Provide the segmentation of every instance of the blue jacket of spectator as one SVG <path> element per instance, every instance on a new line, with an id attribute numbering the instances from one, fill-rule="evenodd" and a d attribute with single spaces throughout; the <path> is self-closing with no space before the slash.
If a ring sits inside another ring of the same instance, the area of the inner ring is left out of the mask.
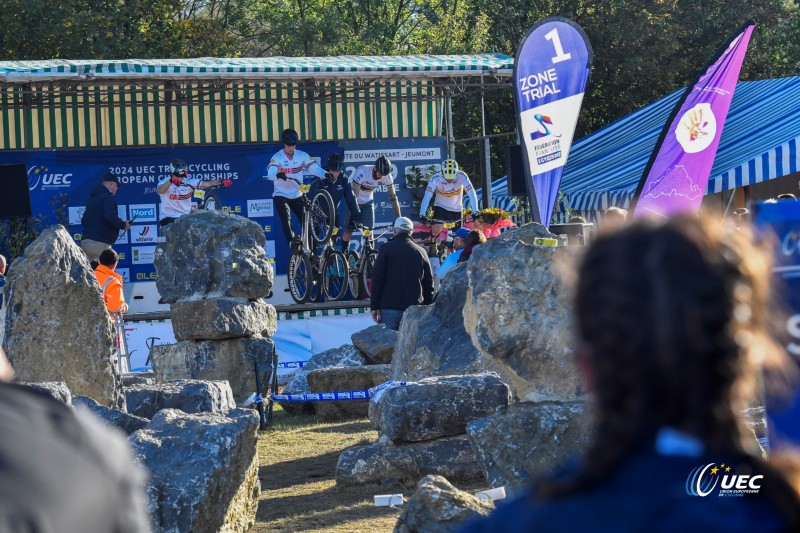
<path id="1" fill-rule="evenodd" d="M 92 190 L 81 221 L 83 227 L 82 238 L 113 245 L 119 237 L 119 231 L 125 228 L 126 223 L 118 215 L 118 205 L 113 195 L 106 186 L 101 183 Z"/>

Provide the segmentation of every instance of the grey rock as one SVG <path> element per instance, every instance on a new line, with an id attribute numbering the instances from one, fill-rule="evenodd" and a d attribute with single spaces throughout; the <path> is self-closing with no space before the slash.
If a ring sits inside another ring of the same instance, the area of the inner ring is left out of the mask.
<path id="1" fill-rule="evenodd" d="M 180 379 L 191 379 L 213 381 L 228 381 L 235 400 L 241 402 L 256 391 L 255 372 L 255 363 L 258 362 L 262 390 L 270 375 L 274 343 L 271 339 L 253 337 L 244 337 L 214 341 L 183 341 L 170 345 L 154 346 L 151 361 L 157 381 L 164 382 Z"/>
<path id="2" fill-rule="evenodd" d="M 133 415 L 126 413 L 100 405 L 94 400 L 90 398 L 81 396 L 76 396 L 73 400 L 73 405 L 79 409 L 84 409 L 92 413 L 97 417 L 110 426 L 117 428 L 129 435 L 138 430 L 146 426 L 150 421 L 146 418 Z"/>
<path id="3" fill-rule="evenodd" d="M 125 387 L 136 384 L 151 384 L 156 382 L 155 373 L 151 370 L 147 371 L 128 373 L 123 373 L 121 376 L 123 387 Z"/>
<path id="4" fill-rule="evenodd" d="M 171 318 L 176 340 L 203 340 L 258 336 L 273 337 L 277 328 L 277 314 L 275 308 L 262 299 L 251 301 L 241 298 L 229 298 L 180 299 L 171 306 Z"/>
<path id="5" fill-rule="evenodd" d="M 392 360 L 392 370 L 391 379 L 397 381 L 415 381 L 422 378 L 441 375 L 460 375 L 487 371 L 480 352 L 475 347 L 465 329 L 462 318 L 462 310 L 466 301 L 468 285 L 465 268 L 459 266 L 447 275 L 440 286 L 435 303 L 427 306 L 413 306 L 405 310 Z"/>
<path id="6" fill-rule="evenodd" d="M 38 238 L 25 249 L 24 256 L 15 260 L 8 276 L 0 331 L 4 331 L 2 344 L 15 370 L 19 380 L 29 382 L 64 382 L 73 394 L 93 397 L 104 406 L 124 408 L 124 400 L 118 373 L 115 366 L 113 325 L 106 310 L 98 283 L 86 257 L 63 226 L 57 225 L 45 229 Z"/>
<path id="7" fill-rule="evenodd" d="M 381 442 L 369 445 L 351 447 L 341 454 L 337 463 L 335 476 L 337 484 L 345 486 L 350 485 L 390 483 L 413 484 L 426 475 L 441 475 L 454 482 L 461 483 L 475 482 L 484 478 L 466 436 L 457 436 L 416 443 L 401 444 L 385 443 Z"/>
<path id="8" fill-rule="evenodd" d="M 745 425 L 752 430 L 757 437 L 763 437 L 767 436 L 766 409 L 762 406 L 748 408 L 741 412 Z"/>
<path id="9" fill-rule="evenodd" d="M 386 382 L 390 372 L 390 365 L 384 365 L 372 365 L 352 367 L 337 367 L 312 370 L 308 373 L 307 380 L 311 392 L 337 392 L 353 390 L 366 390 Z M 324 420 L 341 420 L 367 417 L 369 404 L 369 399 L 363 400 L 325 401 L 312 402 L 317 415 Z"/>
<path id="10" fill-rule="evenodd" d="M 572 361 L 571 301 L 555 267 L 556 262 L 571 263 L 578 252 L 574 247 L 541 247 L 533 244 L 535 237 L 553 237 L 543 226 L 534 223 L 510 230 L 476 248 L 467 264 L 469 291 L 463 310 L 465 327 L 475 345 L 481 352 L 486 368 L 498 372 L 520 400 L 536 401 L 545 400 L 568 401 L 580 399 L 585 395 L 585 388 Z"/>
<path id="11" fill-rule="evenodd" d="M 519 486 L 528 482 L 530 478 L 553 471 L 567 460 L 578 456 L 589 446 L 592 435 L 592 420 L 584 402 L 524 402 L 510 405 L 507 409 L 497 414 L 470 422 L 467 426 L 467 433 L 486 478 L 493 487 L 506 486 Z"/>
<path id="12" fill-rule="evenodd" d="M 152 419 L 157 412 L 163 409 L 178 409 L 186 413 L 200 413 L 204 412 L 225 413 L 236 407 L 229 384 L 224 381 L 177 380 L 165 383 L 133 385 L 125 389 L 128 406 L 128 412 L 136 416 Z"/>
<path id="13" fill-rule="evenodd" d="M 361 366 L 366 364 L 366 360 L 360 352 L 352 345 L 343 345 L 338 348 L 327 350 L 311 356 L 304 366 L 294 375 L 283 390 L 283 394 L 306 394 L 311 392 L 307 379 L 308 373 L 314 370 L 322 368 L 345 367 Z M 305 412 L 315 412 L 311 402 L 279 402 L 282 408 L 289 414 L 297 414 Z"/>
<path id="14" fill-rule="evenodd" d="M 72 395 L 65 382 L 40 382 L 36 383 L 26 382 L 17 382 L 18 385 L 34 390 L 47 395 L 58 401 L 67 405 L 72 405 Z"/>
<path id="15" fill-rule="evenodd" d="M 395 345 L 398 337 L 398 333 L 382 325 L 375 325 L 352 334 L 351 339 L 353 344 L 364 356 L 367 360 L 369 364 L 386 364 L 391 363 Z"/>
<path id="16" fill-rule="evenodd" d="M 147 486 L 148 506 L 154 533 L 215 533 L 219 531 L 234 533 L 244 533 L 254 526 L 260 488 L 258 474 L 257 439 L 258 417 L 253 410 L 238 409 L 225 415 L 210 413 L 194 414 L 168 409 L 158 413 L 147 427 L 134 433 L 129 439 L 137 459 L 150 471 L 150 479 Z"/>
<path id="17" fill-rule="evenodd" d="M 241 297 L 252 300 L 268 296 L 273 282 L 273 271 L 264 248 L 266 240 L 260 225 L 244 217 L 229 214 L 222 211 L 197 210 L 191 214 L 182 217 L 162 230 L 165 241 L 157 246 L 154 262 L 157 273 L 156 285 L 159 293 L 165 302 L 173 303 L 182 298 L 212 296 Z"/>
<path id="18" fill-rule="evenodd" d="M 417 483 L 416 489 L 401 513 L 394 529 L 395 533 L 453 533 L 460 531 L 465 521 L 487 516 L 494 510 L 494 505 L 490 502 L 482 500 L 471 494 L 460 490 L 451 484 L 443 476 L 426 476 Z"/>
<path id="19" fill-rule="evenodd" d="M 495 413 L 498 408 L 507 406 L 511 399 L 509 388 L 493 373 L 458 376 L 444 376 L 427 378 L 401 386 L 390 388 L 371 400 L 369 414 L 374 426 L 394 442 L 405 442 L 424 441 L 446 436 L 464 434 L 468 422 Z"/>

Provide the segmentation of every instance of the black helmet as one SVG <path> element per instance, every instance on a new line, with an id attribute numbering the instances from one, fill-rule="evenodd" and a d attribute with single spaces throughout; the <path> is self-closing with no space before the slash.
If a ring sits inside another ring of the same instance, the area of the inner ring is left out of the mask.
<path id="1" fill-rule="evenodd" d="M 381 155 L 376 161 L 374 167 L 377 172 L 383 176 L 391 175 L 392 167 L 390 160 L 385 156 Z"/>
<path id="2" fill-rule="evenodd" d="M 326 169 L 329 171 L 336 171 L 341 172 L 343 169 L 343 157 L 339 153 L 335 153 L 330 155 L 327 161 Z"/>
<path id="3" fill-rule="evenodd" d="M 298 133 L 293 129 L 290 128 L 283 131 L 281 136 L 281 140 L 284 145 L 292 146 L 296 145 L 299 139 Z"/>
<path id="4" fill-rule="evenodd" d="M 169 169 L 170 174 L 174 176 L 185 177 L 188 175 L 188 164 L 184 160 L 180 159 L 175 159 L 170 162 Z"/>

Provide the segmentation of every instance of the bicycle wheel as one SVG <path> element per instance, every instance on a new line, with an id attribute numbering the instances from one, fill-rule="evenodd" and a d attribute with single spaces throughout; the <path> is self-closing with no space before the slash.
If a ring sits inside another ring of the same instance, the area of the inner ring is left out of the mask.
<path id="1" fill-rule="evenodd" d="M 332 198 L 328 192 L 324 190 L 320 190 L 314 196 L 311 201 L 309 208 L 309 214 L 311 222 L 311 236 L 316 246 L 321 246 L 328 242 L 332 235 L 334 226 L 334 206 Z"/>
<path id="2" fill-rule="evenodd" d="M 310 298 L 312 291 L 313 274 L 310 260 L 307 254 L 293 254 L 290 258 L 287 274 L 290 293 L 293 299 L 299 304 L 306 303 Z"/>
<path id="3" fill-rule="evenodd" d="M 351 299 L 356 300 L 360 299 L 361 294 L 361 290 L 359 263 L 360 256 L 358 252 L 354 250 L 349 250 L 347 254 L 348 268 L 348 283 Z"/>
<path id="4" fill-rule="evenodd" d="M 208 210 L 222 210 L 222 205 L 220 197 L 215 193 L 206 193 L 205 198 L 202 204 L 201 208 Z"/>
<path id="5" fill-rule="evenodd" d="M 371 297 L 372 281 L 372 274 L 377 254 L 376 252 L 368 252 L 364 258 L 361 283 L 361 287 L 367 299 Z"/>
<path id="6" fill-rule="evenodd" d="M 326 255 L 323 261 L 322 268 L 322 287 L 327 301 L 339 301 L 343 299 L 348 288 L 349 280 L 347 259 L 343 253 L 339 251 L 332 251 Z"/>

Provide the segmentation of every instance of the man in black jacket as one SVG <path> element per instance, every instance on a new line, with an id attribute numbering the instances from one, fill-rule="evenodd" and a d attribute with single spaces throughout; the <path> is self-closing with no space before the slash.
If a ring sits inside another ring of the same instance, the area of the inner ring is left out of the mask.
<path id="1" fill-rule="evenodd" d="M 426 252 L 412 240 L 413 222 L 405 217 L 398 217 L 393 225 L 396 235 L 379 249 L 372 276 L 371 305 L 373 319 L 377 322 L 385 324 L 387 328 L 398 330 L 403 313 L 411 305 L 429 304 L 433 302 L 434 287 L 431 267 Z"/>
<path id="2" fill-rule="evenodd" d="M 103 176 L 101 183 L 92 190 L 83 215 L 81 221 L 83 228 L 81 247 L 87 255 L 91 261 L 98 261 L 99 257 L 103 250 L 111 248 L 118 238 L 120 230 L 128 230 L 130 226 L 130 220 L 124 221 L 118 216 L 118 206 L 114 197 L 120 185 L 119 177 L 112 173 L 108 173 Z"/>

